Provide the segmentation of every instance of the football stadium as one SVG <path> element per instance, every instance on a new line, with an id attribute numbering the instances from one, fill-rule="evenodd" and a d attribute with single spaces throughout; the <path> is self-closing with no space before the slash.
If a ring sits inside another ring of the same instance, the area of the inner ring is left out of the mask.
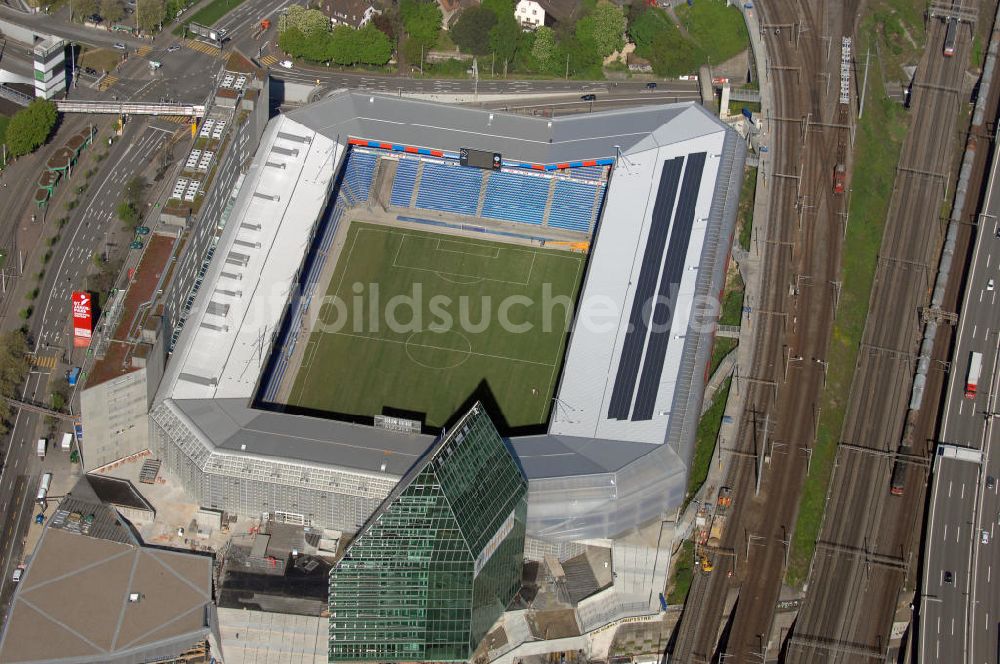
<path id="1" fill-rule="evenodd" d="M 271 119 L 219 236 L 214 255 L 150 412 L 153 449 L 201 505 L 240 514 L 262 514 L 351 534 L 364 532 L 400 491 L 400 482 L 465 435 L 451 430 L 471 412 L 489 417 L 526 481 L 525 556 L 567 558 L 595 541 L 614 550 L 618 600 L 601 602 L 581 624 L 592 625 L 653 606 L 669 560 L 660 534 L 638 543 L 633 536 L 677 510 L 683 499 L 732 239 L 746 147 L 737 134 L 695 103 L 657 105 L 552 118 L 526 116 L 346 90 Z"/>

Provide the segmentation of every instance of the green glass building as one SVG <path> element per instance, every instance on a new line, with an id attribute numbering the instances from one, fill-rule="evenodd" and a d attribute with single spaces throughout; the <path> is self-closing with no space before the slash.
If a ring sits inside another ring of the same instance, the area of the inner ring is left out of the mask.
<path id="1" fill-rule="evenodd" d="M 527 484 L 521 469 L 497 432 L 484 408 L 477 403 L 408 473 L 361 530 L 331 572 L 329 600 L 330 616 L 329 661 L 437 662 L 466 660 L 519 590 L 524 549 Z"/>

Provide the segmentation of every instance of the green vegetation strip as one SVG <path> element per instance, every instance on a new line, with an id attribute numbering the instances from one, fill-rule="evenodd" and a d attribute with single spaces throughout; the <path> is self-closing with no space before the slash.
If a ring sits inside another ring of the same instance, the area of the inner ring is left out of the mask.
<path id="1" fill-rule="evenodd" d="M 696 444 L 688 483 L 685 506 L 704 483 L 708 475 L 719 433 L 731 384 L 731 379 L 727 378 L 715 394 L 710 409 L 701 417 L 696 436 Z"/>
<path id="2" fill-rule="evenodd" d="M 678 605 L 683 603 L 689 591 L 693 578 L 694 556 L 694 545 L 692 540 L 685 540 L 675 557 L 674 571 L 667 599 L 668 605 Z"/>
<path id="3" fill-rule="evenodd" d="M 757 168 L 746 168 L 738 210 L 738 244 L 743 249 L 749 252 L 750 246 L 753 219 L 753 211 L 755 202 L 756 186 L 758 172 Z"/>
<path id="4" fill-rule="evenodd" d="M 173 30 L 173 34 L 178 35 L 182 35 L 187 25 L 192 22 L 205 26 L 210 27 L 228 13 L 242 4 L 245 0 L 214 0 L 198 11 L 182 24 Z"/>
<path id="5" fill-rule="evenodd" d="M 822 396 L 819 428 L 799 508 L 786 580 L 791 586 L 800 587 L 806 580 L 820 528 L 838 440 L 842 430 L 859 347 L 861 343 L 889 200 L 900 150 L 907 131 L 907 117 L 904 110 L 886 97 L 878 76 L 871 76 L 864 118 L 859 122 L 851 186 L 850 221 L 842 253 L 842 285 L 839 305 L 828 356 L 828 373 L 826 387 Z M 861 35 L 874 35 L 872 20 L 867 20 Z"/>

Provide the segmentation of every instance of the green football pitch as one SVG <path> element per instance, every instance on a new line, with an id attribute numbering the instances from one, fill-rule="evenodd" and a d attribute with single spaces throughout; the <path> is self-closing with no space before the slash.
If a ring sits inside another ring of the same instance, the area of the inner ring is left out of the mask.
<path id="1" fill-rule="evenodd" d="M 442 426 L 485 383 L 510 428 L 545 423 L 566 342 L 569 310 L 575 301 L 585 260 L 582 254 L 353 222 L 348 232 L 323 303 L 313 302 L 311 329 L 289 397 L 289 404 L 325 412 L 362 416 L 381 414 L 385 408 L 423 414 L 426 425 Z"/>

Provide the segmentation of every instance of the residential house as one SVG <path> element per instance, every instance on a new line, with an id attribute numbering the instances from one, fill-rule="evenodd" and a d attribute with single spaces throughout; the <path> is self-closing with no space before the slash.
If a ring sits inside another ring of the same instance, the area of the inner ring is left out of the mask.
<path id="1" fill-rule="evenodd" d="M 572 22 L 579 16 L 581 7 L 580 0 L 519 0 L 515 7 L 515 17 L 524 29 L 533 29 L 543 25 L 551 25 L 562 22 Z"/>
<path id="2" fill-rule="evenodd" d="M 333 26 L 344 25 L 358 29 L 368 24 L 375 16 L 383 13 L 367 0 L 324 0 L 321 4 L 321 10 L 329 17 Z"/>

